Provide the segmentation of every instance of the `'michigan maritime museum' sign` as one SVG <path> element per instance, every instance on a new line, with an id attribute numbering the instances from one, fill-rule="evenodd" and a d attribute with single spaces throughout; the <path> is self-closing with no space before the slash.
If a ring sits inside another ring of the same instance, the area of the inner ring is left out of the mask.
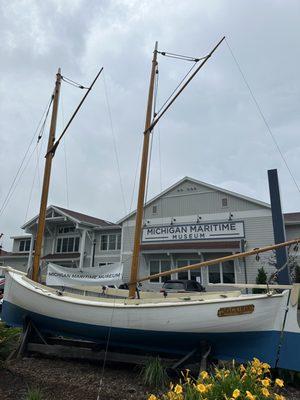
<path id="1" fill-rule="evenodd" d="M 244 223 L 241 221 L 225 221 L 221 222 L 213 222 L 190 224 L 166 225 L 147 226 L 143 228 L 142 242 L 169 241 L 177 241 L 200 240 L 212 240 L 219 239 L 240 238 L 244 238 Z"/>

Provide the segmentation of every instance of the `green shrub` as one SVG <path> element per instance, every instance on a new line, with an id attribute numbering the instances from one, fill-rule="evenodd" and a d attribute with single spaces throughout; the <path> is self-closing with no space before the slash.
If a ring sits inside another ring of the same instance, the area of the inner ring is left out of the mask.
<path id="1" fill-rule="evenodd" d="M 256 278 L 256 284 L 266 284 L 267 282 L 267 275 L 263 267 L 262 267 L 258 269 L 258 274 Z M 253 291 L 253 294 L 263 293 L 267 290 L 258 288 L 253 288 L 252 293 Z"/>
<path id="2" fill-rule="evenodd" d="M 199 379 L 190 378 L 188 369 L 183 375 L 183 379 L 175 385 L 171 384 L 169 390 L 165 393 L 158 397 L 152 393 L 147 400 L 243 400 L 283 400 L 286 398 L 279 393 L 284 385 L 283 380 L 279 379 L 272 381 L 270 377 L 270 366 L 266 363 L 261 363 L 258 359 L 254 359 L 245 366 L 244 365 L 236 366 L 233 361 L 231 369 L 221 368 L 215 368 L 214 374 L 210 374 L 205 371 L 201 372 Z"/>
<path id="3" fill-rule="evenodd" d="M 27 394 L 26 395 L 25 400 L 42 400 L 43 398 L 43 394 L 41 389 L 39 388 L 28 388 Z"/>
<path id="4" fill-rule="evenodd" d="M 295 283 L 300 283 L 300 266 L 298 265 L 296 265 L 295 268 L 294 272 L 295 276 L 294 279 Z"/>
<path id="5" fill-rule="evenodd" d="M 0 322 L 0 360 L 3 361 L 8 357 L 11 352 L 17 348 L 21 332 L 21 329 L 17 328 L 10 328 L 6 326 L 5 325 L 5 324 Z"/>
<path id="6" fill-rule="evenodd" d="M 141 373 L 143 381 L 144 384 L 151 387 L 156 389 L 161 388 L 161 389 L 165 388 L 166 385 L 168 380 L 168 376 L 166 370 L 166 369 L 163 365 L 159 357 L 155 357 L 157 358 L 152 358 L 147 362 L 143 368 Z"/>

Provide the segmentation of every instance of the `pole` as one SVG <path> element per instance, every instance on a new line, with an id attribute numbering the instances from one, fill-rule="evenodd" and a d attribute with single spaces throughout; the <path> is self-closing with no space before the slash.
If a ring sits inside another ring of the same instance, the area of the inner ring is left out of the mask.
<path id="1" fill-rule="evenodd" d="M 59 67 L 56 77 L 56 81 L 55 88 L 53 96 L 53 105 L 51 121 L 47 150 L 44 173 L 42 193 L 41 198 L 41 202 L 39 215 L 34 258 L 33 263 L 32 279 L 37 282 L 38 278 L 40 261 L 45 225 L 46 213 L 49 188 L 51 172 L 52 161 L 53 155 L 50 150 L 53 146 L 55 140 L 55 136 L 57 119 L 57 115 L 61 82 L 61 71 Z"/>
<path id="2" fill-rule="evenodd" d="M 251 250 L 245 252 L 237 253 L 227 256 L 215 259 L 194 264 L 174 269 L 170 271 L 166 271 L 156 274 L 151 275 L 141 278 L 136 281 L 129 283 L 132 285 L 138 283 L 136 282 L 141 282 L 149 280 L 154 278 L 158 278 L 162 276 L 165 276 L 175 273 L 196 269 L 207 266 L 216 264 L 221 262 L 228 261 L 236 259 L 240 259 L 248 256 L 255 255 L 265 252 L 278 249 L 282 247 L 287 246 L 294 244 L 298 244 L 300 242 L 300 238 L 297 238 L 286 242 L 259 248 L 255 248 Z"/>
<path id="3" fill-rule="evenodd" d="M 283 242 L 286 240 L 284 221 L 282 211 L 280 193 L 278 177 L 277 169 L 268 170 L 268 176 L 269 188 L 271 205 L 273 228 L 274 238 L 275 244 Z M 276 250 L 276 268 L 279 269 L 285 265 L 287 266 L 283 270 L 278 272 L 278 284 L 290 284 L 290 279 L 289 268 L 287 264 L 288 259 L 287 250 L 285 247 Z"/>
<path id="4" fill-rule="evenodd" d="M 135 298 L 136 285 L 139 265 L 139 258 L 141 238 L 144 203 L 146 182 L 149 147 L 150 136 L 151 132 L 150 129 L 152 118 L 153 98 L 154 90 L 155 74 L 157 63 L 157 48 L 158 44 L 156 41 L 153 56 L 149 88 L 146 118 L 144 135 L 140 176 L 138 199 L 135 225 L 134 246 L 131 267 L 131 275 L 129 289 L 129 298 Z"/>

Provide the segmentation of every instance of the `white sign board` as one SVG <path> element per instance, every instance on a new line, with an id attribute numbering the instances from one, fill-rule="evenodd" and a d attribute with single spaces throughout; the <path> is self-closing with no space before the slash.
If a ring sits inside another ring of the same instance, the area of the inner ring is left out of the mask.
<path id="1" fill-rule="evenodd" d="M 120 263 L 115 263 L 105 266 L 99 267 L 95 267 L 83 268 L 80 270 L 77 268 L 73 268 L 63 267 L 57 264 L 49 263 L 47 272 L 46 281 L 46 285 L 53 286 L 60 286 L 77 287 L 81 285 L 86 286 L 91 285 L 95 286 L 100 285 L 98 286 L 113 284 L 119 284 L 122 282 L 123 270 L 123 265 Z"/>
<path id="2" fill-rule="evenodd" d="M 244 238 L 244 221 L 224 221 L 222 222 L 213 222 L 190 224 L 163 225 L 157 226 L 148 226 L 143 228 L 142 243 L 168 241 L 189 241 L 210 240 L 223 239 Z"/>

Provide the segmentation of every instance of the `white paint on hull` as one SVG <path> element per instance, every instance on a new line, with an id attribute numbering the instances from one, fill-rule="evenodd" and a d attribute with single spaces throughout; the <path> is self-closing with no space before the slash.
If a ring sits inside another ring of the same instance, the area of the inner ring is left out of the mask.
<path id="1" fill-rule="evenodd" d="M 73 296 L 66 294 L 60 296 L 54 291 L 42 285 L 36 284 L 28 279 L 18 272 L 13 270 L 8 270 L 4 300 L 23 309 L 42 315 L 68 321 L 99 326 L 110 326 L 117 328 L 166 332 L 179 332 L 202 333 L 212 332 L 217 333 L 263 331 L 281 331 L 288 299 L 288 291 L 271 296 L 265 295 L 244 295 L 236 297 L 217 299 L 208 298 L 207 300 L 181 300 L 177 299 L 167 300 L 162 299 L 158 302 L 147 302 L 107 299 L 92 299 L 82 296 Z M 218 310 L 222 307 L 230 307 L 254 304 L 254 312 L 249 314 L 225 317 L 218 317 Z"/>

